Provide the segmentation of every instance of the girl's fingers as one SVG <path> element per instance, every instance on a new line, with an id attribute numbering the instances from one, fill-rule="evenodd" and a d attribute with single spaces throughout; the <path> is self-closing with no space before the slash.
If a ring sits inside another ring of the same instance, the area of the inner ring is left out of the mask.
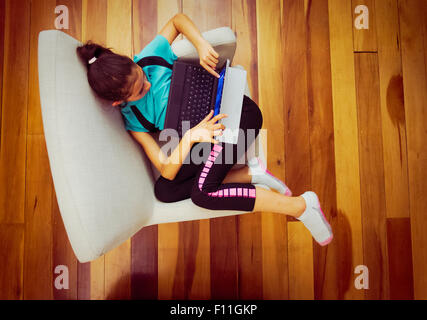
<path id="1" fill-rule="evenodd" d="M 219 55 L 213 48 L 208 51 L 216 58 L 220 57 L 219 56 Z"/>
<path id="2" fill-rule="evenodd" d="M 209 120 L 212 116 L 214 114 L 214 110 L 211 110 L 209 113 L 201 122 L 205 122 L 209 121 Z"/>
<path id="3" fill-rule="evenodd" d="M 222 130 L 214 130 L 213 135 L 214 136 L 222 135 L 223 131 L 222 133 Z"/>
<path id="4" fill-rule="evenodd" d="M 206 65 L 205 70 L 207 66 L 209 68 L 213 70 L 214 70 L 216 66 L 215 63 L 212 62 L 212 61 L 205 59 L 207 60 L 203 60 L 204 64 Z"/>
<path id="5" fill-rule="evenodd" d="M 213 125 L 213 129 L 215 130 L 220 129 L 224 130 L 225 128 L 225 126 L 224 125 L 220 123 L 217 123 Z"/>
<path id="6" fill-rule="evenodd" d="M 225 114 L 219 114 L 217 115 L 210 120 L 208 121 L 211 122 L 213 124 L 223 118 L 227 117 L 229 115 Z"/>
<path id="7" fill-rule="evenodd" d="M 216 63 L 215 63 L 209 59 L 207 59 L 206 58 L 205 63 L 213 69 L 215 69 L 216 65 Z"/>
<path id="8" fill-rule="evenodd" d="M 218 144 L 220 142 L 212 138 L 211 141 L 211 143 L 216 144 Z"/>
<path id="9" fill-rule="evenodd" d="M 218 78 L 219 78 L 219 74 L 215 72 L 212 68 L 203 61 L 202 60 L 201 64 L 209 73 Z"/>
<path id="10" fill-rule="evenodd" d="M 216 64 L 220 61 L 212 55 L 209 55 L 208 58 L 209 60 Z"/>

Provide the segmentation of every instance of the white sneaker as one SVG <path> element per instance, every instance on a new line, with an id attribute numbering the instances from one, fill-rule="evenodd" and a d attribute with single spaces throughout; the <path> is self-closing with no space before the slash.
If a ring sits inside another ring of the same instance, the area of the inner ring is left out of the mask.
<path id="1" fill-rule="evenodd" d="M 300 220 L 304 224 L 311 233 L 313 237 L 321 246 L 325 246 L 331 242 L 333 238 L 333 234 L 332 229 L 325 216 L 321 208 L 319 200 L 315 192 L 307 191 L 301 195 L 304 199 L 306 203 L 306 208 L 302 215 L 296 219 Z"/>
<path id="2" fill-rule="evenodd" d="M 291 191 L 284 182 L 274 176 L 266 167 L 262 161 L 258 157 L 254 157 L 247 162 L 248 166 L 250 170 L 252 178 L 252 183 L 257 184 L 262 184 L 267 186 L 271 189 L 277 190 L 278 192 L 287 196 L 293 196 Z"/>

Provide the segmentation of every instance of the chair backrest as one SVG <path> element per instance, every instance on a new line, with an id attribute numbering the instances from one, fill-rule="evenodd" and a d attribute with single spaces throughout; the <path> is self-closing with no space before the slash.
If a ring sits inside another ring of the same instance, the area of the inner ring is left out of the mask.
<path id="1" fill-rule="evenodd" d="M 90 257 L 103 254 L 131 236 L 146 224 L 152 213 L 154 197 L 152 176 L 150 166 L 140 145 L 131 138 L 124 128 L 120 111 L 107 102 L 96 97 L 88 84 L 86 68 L 76 55 L 76 47 L 82 43 L 60 30 L 44 30 L 39 33 L 38 56 L 39 84 L 43 124 L 49 160 L 60 212 L 72 246 L 79 260 L 86 261 Z"/>

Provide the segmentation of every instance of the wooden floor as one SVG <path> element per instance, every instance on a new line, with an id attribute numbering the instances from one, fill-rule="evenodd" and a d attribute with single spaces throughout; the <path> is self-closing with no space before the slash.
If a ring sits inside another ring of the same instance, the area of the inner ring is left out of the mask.
<path id="1" fill-rule="evenodd" d="M 427 1 L 422 0 L 62 0 L 0 0 L 0 76 L 1 117 L 0 182 L 0 299 L 399 299 L 427 299 L 427 214 L 425 198 L 427 191 L 427 74 Z M 69 29 L 63 31 L 82 41 L 91 39 L 130 57 L 139 52 L 175 13 L 182 12 L 188 15 L 201 31 L 227 25 L 237 32 L 237 50 L 233 64 L 242 64 L 246 69 L 253 98 L 263 111 L 264 126 L 268 131 L 268 168 L 275 174 L 285 180 L 296 196 L 310 189 L 318 194 L 324 211 L 331 222 L 335 238 L 326 248 L 318 246 L 301 223 L 273 213 L 260 213 L 147 227 L 116 249 L 91 263 L 81 264 L 77 261 L 68 242 L 58 208 L 47 156 L 40 110 L 37 62 L 37 37 L 40 30 L 53 29 L 56 5 L 66 5 L 69 10 Z M 369 30 L 359 30 L 354 27 L 355 7 L 363 3 L 369 8 Z M 57 265 L 66 265 L 69 271 L 69 289 L 57 290 L 54 285 Z M 369 289 L 357 289 L 357 268 L 362 264 L 369 270 Z"/>

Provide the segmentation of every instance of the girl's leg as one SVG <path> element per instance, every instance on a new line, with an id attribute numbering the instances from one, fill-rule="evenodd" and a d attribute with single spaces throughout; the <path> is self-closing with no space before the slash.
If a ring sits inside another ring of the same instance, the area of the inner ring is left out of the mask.
<path id="1" fill-rule="evenodd" d="M 244 166 L 238 169 L 234 169 L 229 171 L 223 182 L 224 183 L 244 183 L 261 184 L 266 186 L 279 192 L 288 196 L 292 196 L 292 193 L 285 183 L 271 174 L 262 163 L 260 159 L 255 157 L 249 160 L 249 166 Z"/>
<path id="2" fill-rule="evenodd" d="M 319 200 L 316 194 L 312 191 L 308 191 L 298 197 L 290 197 L 256 187 L 256 199 L 253 211 L 262 211 L 273 212 L 290 215 L 301 221 L 307 228 L 318 243 L 323 246 L 329 244 L 333 237 L 333 232 L 320 206 Z"/>
<path id="3" fill-rule="evenodd" d="M 299 218 L 305 210 L 306 206 L 304 198 L 301 196 L 295 197 L 291 197 L 287 196 L 258 187 L 256 187 L 256 197 L 254 206 L 253 211 L 258 212 L 262 211 L 267 212 L 272 212 L 284 214 Z"/>
<path id="4" fill-rule="evenodd" d="M 257 212 L 262 211 L 269 212 L 273 212 L 285 214 L 298 218 L 304 211 L 306 207 L 305 201 L 303 197 L 292 197 L 269 191 L 259 187 L 256 187 L 256 195 L 255 204 L 253 210 Z M 245 166 L 235 170 L 230 170 L 223 182 L 224 183 L 231 183 L 235 182 L 246 183 L 251 183 L 251 177 L 249 167 Z"/>
<path id="5" fill-rule="evenodd" d="M 324 245 L 328 244 L 332 239 L 333 235 L 329 224 L 321 211 L 320 204 L 316 194 L 310 191 L 306 192 L 299 197 L 290 197 L 260 188 L 248 183 L 229 183 L 221 184 L 232 167 L 239 157 L 237 155 L 237 145 L 231 145 L 233 153 L 233 164 L 224 163 L 223 159 L 227 159 L 227 156 L 222 154 L 227 148 L 227 144 L 221 143 L 213 146 L 210 155 L 202 169 L 199 173 L 193 186 L 191 194 L 192 201 L 197 205 L 208 209 L 219 210 L 264 211 L 280 213 L 293 216 L 300 220 L 309 230 L 314 238 L 319 244 Z M 240 127 L 247 132 L 247 129 L 260 129 L 262 124 L 262 116 L 258 107 L 254 102 L 245 96 Z M 257 136 L 258 132 L 254 135 Z"/>
<path id="6" fill-rule="evenodd" d="M 250 171 L 248 166 L 242 166 L 244 167 L 238 169 L 230 170 L 223 181 L 224 185 L 226 183 L 251 183 L 252 177 L 250 174 Z"/>
<path id="7" fill-rule="evenodd" d="M 155 195 L 158 200 L 162 202 L 167 202 L 167 203 L 179 201 L 190 198 L 191 194 L 191 189 L 194 183 L 194 177 L 189 179 L 180 181 L 176 179 L 172 180 L 165 179 L 164 177 L 160 176 L 156 182 L 154 188 Z"/>
<path id="8" fill-rule="evenodd" d="M 195 180 L 197 174 L 203 164 L 196 164 L 191 161 L 190 154 L 188 157 L 189 163 L 184 163 L 181 167 L 176 176 L 174 180 L 169 180 L 161 176 L 157 180 L 154 187 L 155 196 L 159 201 L 168 203 L 173 202 L 179 201 L 191 198 L 191 190 Z"/>
<path id="9" fill-rule="evenodd" d="M 221 143 L 213 146 L 210 153 L 209 157 L 203 167 L 199 172 L 192 190 L 191 197 L 195 204 L 202 207 L 215 210 L 231 210 L 252 211 L 255 203 L 256 190 L 254 185 L 247 183 L 222 183 L 230 170 L 242 155 L 238 153 L 246 152 L 247 148 L 254 140 L 258 134 L 262 124 L 262 115 L 257 105 L 249 97 L 244 96 L 240 126 L 243 131 L 239 138 L 238 143 L 243 144 L 242 148 L 238 148 L 238 145 L 234 144 Z M 254 130 L 254 134 L 248 134 L 250 129 Z"/>

